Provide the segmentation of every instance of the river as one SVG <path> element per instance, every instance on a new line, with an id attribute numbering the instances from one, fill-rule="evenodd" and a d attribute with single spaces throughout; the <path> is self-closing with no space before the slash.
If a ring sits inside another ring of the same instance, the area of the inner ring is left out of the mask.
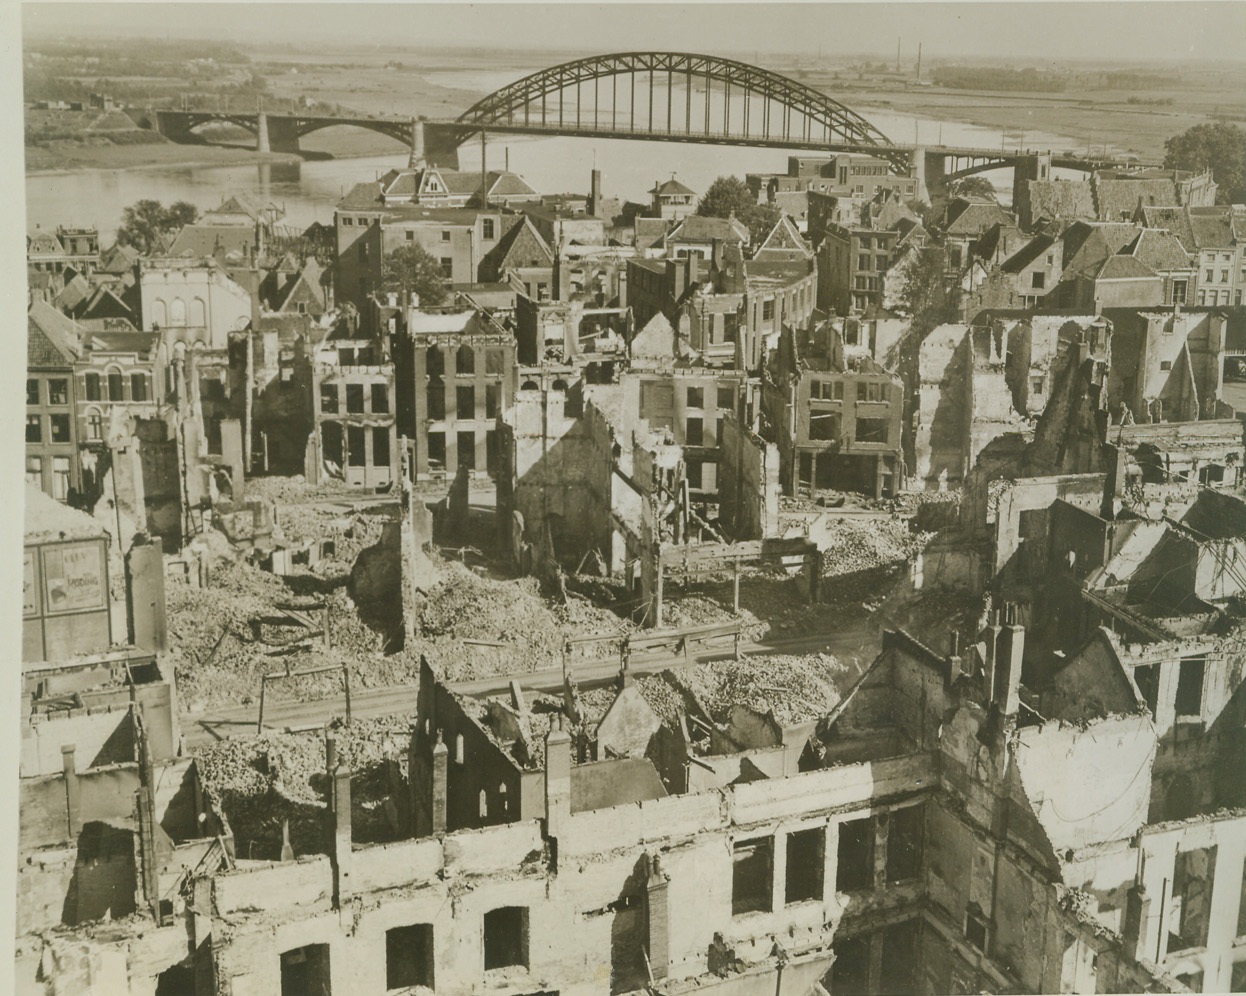
<path id="1" fill-rule="evenodd" d="M 352 158 L 228 166 L 90 170 L 29 175 L 26 179 L 27 228 L 83 225 L 99 227 L 107 245 L 125 207 L 144 197 L 164 201 L 186 200 L 206 211 L 237 192 L 284 207 L 286 224 L 302 228 L 314 221 L 331 222 L 336 201 L 354 185 L 406 164 L 406 153 L 397 147 L 393 154 Z M 587 192 L 592 168 L 602 169 L 604 194 L 645 203 L 654 181 L 672 176 L 701 192 L 719 175 L 785 171 L 788 152 L 783 150 L 617 140 L 501 135 L 488 144 L 488 166 L 492 169 L 507 165 L 542 193 Z M 989 148 L 1042 148 L 1060 151 L 1078 146 L 1077 139 L 1038 132 L 1014 132 L 911 115 L 894 109 L 867 109 L 861 112 L 894 141 L 955 144 Z M 466 71 L 428 74 L 431 81 L 482 90 L 511 81 L 517 73 Z M 462 168 L 479 169 L 479 145 L 470 143 L 461 150 Z M 987 173 L 1005 200 L 1010 196 L 1010 172 Z"/>

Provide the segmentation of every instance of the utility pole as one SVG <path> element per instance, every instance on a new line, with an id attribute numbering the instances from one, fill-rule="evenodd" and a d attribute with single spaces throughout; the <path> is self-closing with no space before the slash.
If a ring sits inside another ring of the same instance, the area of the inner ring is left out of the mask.
<path id="1" fill-rule="evenodd" d="M 916 78 L 919 82 L 921 79 L 922 46 L 922 45 L 919 41 L 916 69 Z"/>
<path id="2" fill-rule="evenodd" d="M 897 48 L 895 68 L 896 74 L 899 75 L 901 71 L 900 61 L 901 59 L 901 38 L 898 36 L 897 43 Z"/>

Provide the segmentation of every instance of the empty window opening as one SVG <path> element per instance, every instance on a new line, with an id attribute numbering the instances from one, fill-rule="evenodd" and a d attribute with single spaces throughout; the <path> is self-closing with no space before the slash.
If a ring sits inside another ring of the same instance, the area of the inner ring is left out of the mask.
<path id="1" fill-rule="evenodd" d="M 987 947 L 988 921 L 981 909 L 976 903 L 971 903 L 966 912 L 965 931 L 965 936 L 968 943 L 980 952 L 986 953 Z"/>
<path id="2" fill-rule="evenodd" d="M 388 427 L 373 427 L 372 432 L 372 465 L 379 467 L 388 467 L 390 463 L 390 440 Z"/>
<path id="3" fill-rule="evenodd" d="M 820 441 L 834 441 L 840 438 L 841 415 L 837 412 L 815 410 L 811 411 L 809 418 L 809 439 Z"/>
<path id="4" fill-rule="evenodd" d="M 428 432 L 427 437 L 427 463 L 430 471 L 444 470 L 446 458 L 446 440 L 444 432 Z"/>
<path id="5" fill-rule="evenodd" d="M 147 385 L 149 380 L 145 374 L 137 373 L 131 374 L 131 400 L 138 402 L 145 402 L 149 400 Z"/>
<path id="6" fill-rule="evenodd" d="M 1189 658 L 1181 660 L 1175 701 L 1176 715 L 1180 717 L 1196 717 L 1201 715 L 1202 707 L 1205 661 L 1201 658 Z"/>
<path id="7" fill-rule="evenodd" d="M 699 446 L 703 444 L 704 435 L 703 430 L 703 420 L 700 418 L 687 418 L 685 424 L 685 445 L 694 446 Z"/>
<path id="8" fill-rule="evenodd" d="M 504 907 L 487 912 L 484 916 L 484 965 L 485 971 L 512 966 L 528 967 L 528 954 L 529 936 L 527 907 Z"/>
<path id="9" fill-rule="evenodd" d="M 1236 935 L 1238 937 L 1246 936 L 1246 868 L 1244 866 L 1240 888 L 1240 897 L 1237 920 Z M 1235 991 L 1246 992 L 1246 989 L 1235 989 Z M 1234 966 L 1236 971 L 1238 966 Z"/>
<path id="10" fill-rule="evenodd" d="M 322 452 L 324 461 L 335 465 L 340 468 L 343 463 L 343 436 L 341 424 L 335 422 L 326 422 L 321 425 L 321 434 Z"/>
<path id="11" fill-rule="evenodd" d="M 1133 677 L 1153 719 L 1155 718 L 1158 703 L 1159 665 L 1145 665 L 1134 668 Z"/>
<path id="12" fill-rule="evenodd" d="M 371 411 L 374 413 L 389 413 L 388 396 L 388 390 L 386 384 L 373 384 L 371 387 Z"/>
<path id="13" fill-rule="evenodd" d="M 457 734 L 455 741 L 455 760 L 457 764 L 461 764 L 465 763 L 465 744 L 463 734 Z"/>
<path id="14" fill-rule="evenodd" d="M 824 828 L 818 827 L 806 830 L 788 833 L 786 845 L 785 904 L 811 900 L 821 900 L 823 891 L 823 873 L 825 861 Z"/>
<path id="15" fill-rule="evenodd" d="M 364 414 L 364 385 L 360 384 L 346 384 L 346 409 L 349 414 Z"/>
<path id="16" fill-rule="evenodd" d="M 431 924 L 416 924 L 391 929 L 386 932 L 386 955 L 387 989 L 391 990 L 414 986 L 434 987 L 433 954 L 433 929 Z"/>
<path id="17" fill-rule="evenodd" d="M 446 400 L 446 393 L 443 380 L 433 379 L 428 383 L 426 396 L 427 418 L 431 420 L 441 420 L 445 418 Z"/>
<path id="18" fill-rule="evenodd" d="M 870 418 L 857 418 L 855 428 L 855 441 L 863 443 L 877 443 L 886 444 L 888 440 L 888 423 L 886 419 Z"/>
<path id="19" fill-rule="evenodd" d="M 893 811 L 890 817 L 890 825 L 887 843 L 887 881 L 900 882 L 916 878 L 920 874 L 922 854 L 923 811 L 921 806 L 913 806 Z"/>
<path id="20" fill-rule="evenodd" d="M 474 374 L 475 370 L 475 351 L 473 347 L 464 343 L 458 349 L 456 355 L 456 372 L 462 374 Z"/>
<path id="21" fill-rule="evenodd" d="M 367 467 L 366 437 L 364 426 L 348 426 L 347 435 L 348 465 L 354 467 Z"/>
<path id="22" fill-rule="evenodd" d="M 456 417 L 461 420 L 470 420 L 476 418 L 475 405 L 475 389 L 470 386 L 458 386 L 456 390 Z"/>
<path id="23" fill-rule="evenodd" d="M 476 437 L 474 432 L 458 432 L 457 437 L 457 453 L 458 467 L 472 471 L 476 470 Z"/>
<path id="24" fill-rule="evenodd" d="M 872 888 L 873 881 L 873 858 L 874 828 L 872 819 L 866 817 L 840 823 L 837 856 L 837 874 L 836 887 L 838 892 L 847 892 Z"/>
<path id="25" fill-rule="evenodd" d="M 829 991 L 837 996 L 865 996 L 869 991 L 870 942 L 868 937 L 855 937 L 842 940 L 837 938 L 833 945 L 835 957 L 830 975 Z"/>
<path id="26" fill-rule="evenodd" d="M 329 945 L 325 944 L 314 944 L 281 953 L 281 996 L 330 996 L 331 990 Z"/>
<path id="27" fill-rule="evenodd" d="M 322 384 L 320 389 L 321 401 L 321 412 L 327 414 L 337 414 L 339 411 L 339 396 L 338 389 L 336 384 Z"/>
<path id="28" fill-rule="evenodd" d="M 770 838 L 734 842 L 733 852 L 733 875 L 732 914 L 737 915 L 757 911 L 770 911 L 772 899 L 773 846 Z"/>
<path id="29" fill-rule="evenodd" d="M 1170 952 L 1206 946 L 1207 941 L 1216 853 L 1216 847 L 1179 851 L 1175 860 L 1172 888 L 1172 907 L 1171 928 L 1168 946 Z"/>

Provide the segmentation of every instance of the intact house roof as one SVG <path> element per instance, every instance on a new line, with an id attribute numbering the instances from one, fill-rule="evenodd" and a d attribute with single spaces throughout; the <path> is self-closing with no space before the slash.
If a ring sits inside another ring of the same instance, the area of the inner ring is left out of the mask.
<path id="1" fill-rule="evenodd" d="M 174 239 L 167 252 L 168 256 L 201 258 L 206 257 L 226 257 L 234 254 L 242 256 L 252 251 L 255 245 L 255 230 L 250 226 L 193 224 L 184 226 Z"/>
<path id="2" fill-rule="evenodd" d="M 1094 278 L 1099 280 L 1124 279 L 1157 278 L 1155 271 L 1131 255 L 1116 254 L 1106 259 L 1094 273 Z"/>
<path id="3" fill-rule="evenodd" d="M 1007 273 L 1019 273 L 1046 253 L 1057 242 L 1051 235 L 1040 235 L 1030 240 L 1019 250 L 1001 264 L 1001 270 Z"/>
<path id="4" fill-rule="evenodd" d="M 747 226 L 735 218 L 722 218 L 691 215 L 677 224 L 666 236 L 666 242 L 692 241 L 701 242 L 717 239 L 724 242 L 747 243 L 750 236 Z"/>
<path id="5" fill-rule="evenodd" d="M 1188 269 L 1193 265 L 1188 253 L 1174 234 L 1168 231 L 1148 228 L 1141 231 L 1133 241 L 1119 251 L 1121 255 L 1130 255 L 1156 272 Z"/>
<path id="6" fill-rule="evenodd" d="M 71 365 L 79 356 L 81 351 L 79 326 L 51 305 L 41 300 L 33 303 L 28 313 L 28 333 L 27 354 L 29 367 L 61 367 Z"/>
<path id="7" fill-rule="evenodd" d="M 673 177 L 667 181 L 655 184 L 655 187 L 650 191 L 660 197 L 665 196 L 697 196 L 695 191 L 676 180 Z"/>

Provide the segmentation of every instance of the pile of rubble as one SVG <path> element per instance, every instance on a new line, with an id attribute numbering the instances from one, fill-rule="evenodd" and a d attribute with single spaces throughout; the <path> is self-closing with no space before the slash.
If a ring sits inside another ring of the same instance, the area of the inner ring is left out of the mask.
<path id="1" fill-rule="evenodd" d="M 699 664 L 682 672 L 680 676 L 716 722 L 726 723 L 734 705 L 743 704 L 761 713 L 771 712 L 779 723 L 786 726 L 818 719 L 825 716 L 839 703 L 851 677 L 847 668 L 833 656 L 821 653 L 801 656 L 781 655 L 750 656 L 741 659 Z"/>
<path id="2" fill-rule="evenodd" d="M 295 855 L 325 851 L 323 820 L 329 789 L 326 771 L 325 738 L 319 731 L 312 733 L 288 734 L 270 733 L 258 738 L 231 739 L 193 750 L 203 789 L 225 815 L 235 839 L 237 857 L 273 860 L 280 857 L 285 823 Z M 410 717 L 390 717 L 333 724 L 338 762 L 351 771 L 353 837 L 358 842 L 376 842 L 395 838 L 399 827 L 398 803 L 392 798 L 393 781 L 405 779 Z"/>
<path id="3" fill-rule="evenodd" d="M 447 681 L 461 681 L 560 666 L 564 644 L 567 638 L 626 633 L 631 627 L 608 610 L 596 607 L 583 598 L 570 597 L 565 605 L 552 604 L 541 596 L 537 579 L 529 577 L 509 581 L 483 577 L 458 562 L 443 563 L 440 582 L 426 595 L 415 599 L 413 651 L 426 653 L 438 666 Z M 578 656 L 617 653 L 605 644 L 585 644 L 576 650 Z"/>

